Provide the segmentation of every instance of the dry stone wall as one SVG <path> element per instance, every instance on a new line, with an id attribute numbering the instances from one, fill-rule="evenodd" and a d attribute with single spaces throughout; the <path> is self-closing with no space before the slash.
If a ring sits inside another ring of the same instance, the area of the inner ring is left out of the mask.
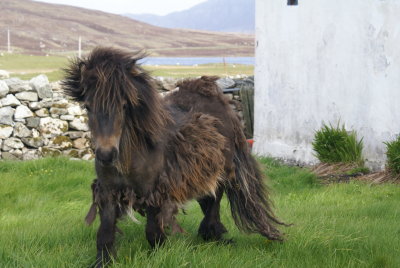
<path id="1" fill-rule="evenodd" d="M 24 81 L 17 78 L 11 78 L 0 81 L 0 146 L 1 148 L 0 157 L 4 159 L 19 159 L 26 160 L 35 159 L 44 156 L 56 156 L 63 155 L 76 158 L 80 158 L 89 160 L 93 158 L 93 152 L 90 147 L 90 133 L 87 126 L 87 116 L 85 110 L 78 104 L 68 99 L 63 93 L 59 83 L 50 83 L 45 75 L 40 75 L 28 81 Z"/>
<path id="2" fill-rule="evenodd" d="M 0 80 L 0 159 L 18 160 L 30 160 L 48 156 L 63 156 L 91 160 L 94 156 L 90 141 L 90 134 L 87 124 L 87 113 L 81 106 L 64 95 L 59 82 L 50 83 L 45 75 L 40 75 L 28 81 L 24 81 L 18 78 L 11 78 Z M 218 81 L 221 88 L 225 91 L 233 106 L 241 117 L 241 109 L 239 91 L 232 89 L 241 82 L 230 78 L 224 78 Z M 157 78 L 160 94 L 164 95 L 175 88 L 177 80 Z"/>

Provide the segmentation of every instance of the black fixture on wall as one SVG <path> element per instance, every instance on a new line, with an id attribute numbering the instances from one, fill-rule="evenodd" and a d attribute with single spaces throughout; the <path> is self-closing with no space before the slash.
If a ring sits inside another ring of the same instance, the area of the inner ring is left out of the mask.
<path id="1" fill-rule="evenodd" d="M 288 0 L 287 4 L 290 5 L 298 5 L 298 0 Z"/>

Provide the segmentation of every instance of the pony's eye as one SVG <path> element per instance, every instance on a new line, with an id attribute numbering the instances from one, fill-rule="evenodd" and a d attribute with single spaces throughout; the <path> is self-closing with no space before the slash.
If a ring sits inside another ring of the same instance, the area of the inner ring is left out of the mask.
<path id="1" fill-rule="evenodd" d="M 84 107 L 87 111 L 88 112 L 90 112 L 90 108 L 89 105 L 85 104 Z"/>

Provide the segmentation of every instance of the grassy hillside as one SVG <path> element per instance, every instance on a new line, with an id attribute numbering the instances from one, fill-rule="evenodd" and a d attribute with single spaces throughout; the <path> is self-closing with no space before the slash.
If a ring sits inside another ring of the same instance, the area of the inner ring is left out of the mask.
<path id="1" fill-rule="evenodd" d="M 1 38 L 0 50 L 6 50 L 6 28 L 11 29 L 11 41 L 12 49 L 17 53 L 47 54 L 56 53 L 67 53 L 78 49 L 78 36 L 82 36 L 82 46 L 84 50 L 89 50 L 98 45 L 114 46 L 131 49 L 145 49 L 155 56 L 254 56 L 254 35 L 231 34 L 189 30 L 168 29 L 154 26 L 121 16 L 98 11 L 62 5 L 51 4 L 27 0 L 1 0 L 0 5 L 1 14 L 0 18 Z"/>
<path id="2" fill-rule="evenodd" d="M 68 63 L 68 58 L 64 56 L 33 56 L 18 54 L 4 54 L 4 56 L 0 57 L 0 68 L 11 72 L 11 77 L 18 77 L 26 80 L 43 73 L 48 76 L 50 81 L 57 81 L 62 79 L 64 74 L 61 69 L 65 67 Z M 235 75 L 253 75 L 254 71 L 254 66 L 243 65 L 221 64 L 203 64 L 205 65 L 191 66 L 145 66 L 145 69 L 150 70 L 153 76 L 176 77 L 194 77 L 204 75 L 216 75 L 220 76 Z"/>
<path id="3" fill-rule="evenodd" d="M 144 229 L 145 219 L 140 218 L 142 224 L 137 225 L 126 219 L 118 224 L 125 234 L 117 236 L 118 256 L 113 267 L 259 267 L 400 267 L 400 216 L 399 212 L 400 194 L 399 186 L 390 184 L 374 186 L 358 182 L 322 186 L 317 183 L 315 177 L 306 170 L 282 166 L 269 159 L 262 159 L 261 163 L 269 177 L 277 212 L 280 218 L 295 225 L 284 230 L 287 234 L 287 241 L 280 243 L 270 242 L 258 235 L 248 235 L 240 233 L 234 225 L 225 199 L 222 206 L 222 219 L 229 231 L 226 237 L 235 239 L 236 243 L 229 246 L 203 242 L 196 234 L 199 223 L 202 217 L 200 207 L 194 202 L 187 204 L 187 215 L 179 215 L 179 221 L 188 234 L 173 236 L 160 250 L 151 251 L 145 238 Z M 93 163 L 61 159 L 45 159 L 40 161 L 18 162 L 0 162 L 0 238 L 0 267 L 86 267 L 92 262 L 96 252 L 95 241 L 98 219 L 89 227 L 85 226 L 83 219 L 91 202 L 90 183 L 94 176 Z"/>

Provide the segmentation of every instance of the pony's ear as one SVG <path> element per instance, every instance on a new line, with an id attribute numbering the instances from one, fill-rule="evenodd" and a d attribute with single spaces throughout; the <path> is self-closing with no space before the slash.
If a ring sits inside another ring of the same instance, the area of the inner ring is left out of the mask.
<path id="1" fill-rule="evenodd" d="M 125 65 L 126 69 L 129 73 L 135 77 L 136 76 L 140 76 L 144 73 L 146 73 L 146 71 L 142 69 L 140 62 L 138 62 L 148 56 L 147 52 L 143 50 L 142 50 L 135 53 L 130 54 L 126 60 L 126 64 Z"/>
<path id="2" fill-rule="evenodd" d="M 217 81 L 220 77 L 216 76 L 201 76 L 201 80 L 208 82 L 213 82 Z"/>
<path id="3" fill-rule="evenodd" d="M 141 68 L 137 66 L 133 66 L 130 70 L 131 74 L 134 76 L 139 76 L 144 73 L 144 72 Z"/>
<path id="4" fill-rule="evenodd" d="M 143 70 L 137 64 L 138 58 L 131 58 L 126 65 L 126 70 L 127 68 L 128 72 L 134 76 L 140 76 L 143 72 Z"/>
<path id="5" fill-rule="evenodd" d="M 67 68 L 63 69 L 65 76 L 61 83 L 65 94 L 71 97 L 76 101 L 81 102 L 84 100 L 84 91 L 82 87 L 82 80 L 83 74 L 86 69 L 86 61 L 76 58 L 70 62 Z"/>

